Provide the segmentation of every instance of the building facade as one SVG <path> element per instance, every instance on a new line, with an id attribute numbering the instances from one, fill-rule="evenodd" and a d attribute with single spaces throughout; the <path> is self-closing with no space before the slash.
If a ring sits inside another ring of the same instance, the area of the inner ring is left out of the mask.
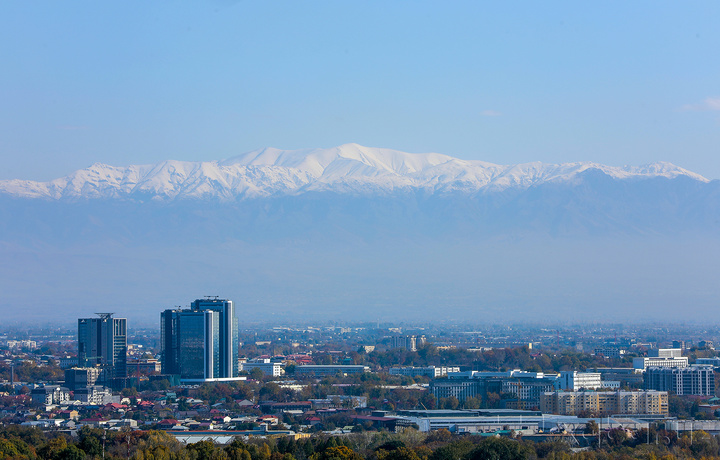
<path id="1" fill-rule="evenodd" d="M 677 395 L 715 395 L 715 385 L 714 370 L 712 366 L 694 365 L 694 366 L 682 368 L 669 368 L 653 367 L 646 369 L 644 379 L 644 389 L 672 392 Z"/>
<path id="2" fill-rule="evenodd" d="M 461 403 L 468 398 L 479 396 L 484 399 L 491 393 L 512 395 L 518 400 L 511 403 L 515 407 L 534 408 L 539 406 L 540 395 L 554 389 L 557 379 L 556 375 L 546 375 L 540 372 L 526 372 L 518 370 L 513 370 L 502 372 L 480 372 L 476 371 L 449 373 L 446 379 L 435 379 L 430 382 L 430 390 L 436 398 L 456 397 Z"/>
<path id="3" fill-rule="evenodd" d="M 76 390 L 74 389 L 95 385 L 100 376 L 100 370 L 97 368 L 72 368 L 65 370 L 65 386 L 71 390 Z"/>
<path id="4" fill-rule="evenodd" d="M 295 374 L 299 376 L 310 375 L 320 376 L 342 374 L 361 374 L 366 372 L 370 372 L 370 368 L 368 366 L 360 365 L 298 365 L 295 370 Z"/>
<path id="5" fill-rule="evenodd" d="M 426 339 L 424 335 L 418 336 L 413 335 L 403 336 L 392 336 L 390 344 L 391 348 L 402 348 L 406 349 L 410 351 L 416 351 L 418 347 L 424 346 L 426 342 Z"/>
<path id="6" fill-rule="evenodd" d="M 640 370 L 644 370 L 650 367 L 684 368 L 688 366 L 688 357 L 637 357 L 633 359 L 633 368 Z"/>
<path id="7" fill-rule="evenodd" d="M 461 372 L 459 367 L 434 366 L 422 367 L 413 367 L 409 366 L 407 367 L 392 367 L 387 370 L 390 375 L 401 375 L 413 377 L 418 376 L 422 376 L 434 378 L 445 376 L 449 373 Z"/>
<path id="8" fill-rule="evenodd" d="M 264 375 L 276 377 L 281 376 L 284 372 L 282 364 L 278 362 L 273 362 L 269 359 L 261 359 L 257 360 L 254 360 L 242 363 L 240 363 L 240 371 L 251 371 L 254 369 L 260 369 Z"/>
<path id="9" fill-rule="evenodd" d="M 556 388 L 567 391 L 592 390 L 603 387 L 601 374 L 592 372 L 562 371 L 557 381 Z"/>
<path id="10" fill-rule="evenodd" d="M 161 338 L 162 374 L 178 374 L 183 380 L 204 380 L 236 377 L 238 372 L 237 355 L 237 322 L 232 301 L 218 298 L 196 299 L 188 309 L 169 309 L 161 313 Z"/>
<path id="11" fill-rule="evenodd" d="M 112 318 L 113 313 L 97 313 L 98 318 L 78 318 L 78 367 L 99 367 L 101 371 L 101 380 L 109 380 L 115 378 L 122 378 L 127 376 L 127 320 L 123 318 Z"/>
<path id="12" fill-rule="evenodd" d="M 668 415 L 668 393 L 664 391 L 651 391 L 631 391 L 599 392 L 591 391 L 569 392 L 562 391 L 550 392 L 543 394 L 540 399 L 540 410 L 544 413 L 563 415 L 591 414 L 597 416 L 626 415 Z"/>
<path id="13" fill-rule="evenodd" d="M 60 404 L 69 401 L 70 397 L 70 391 L 67 387 L 63 387 L 58 385 L 44 385 L 31 389 L 31 397 L 33 401 L 42 404 Z"/>
<path id="14" fill-rule="evenodd" d="M 594 349 L 594 355 L 598 356 L 602 356 L 606 358 L 621 358 L 625 354 L 625 350 L 620 348 L 614 347 L 602 347 Z"/>
<path id="15" fill-rule="evenodd" d="M 74 393 L 75 399 L 87 404 L 100 405 L 108 404 L 113 402 L 112 390 L 103 386 L 94 385 L 81 388 L 77 388 Z"/>

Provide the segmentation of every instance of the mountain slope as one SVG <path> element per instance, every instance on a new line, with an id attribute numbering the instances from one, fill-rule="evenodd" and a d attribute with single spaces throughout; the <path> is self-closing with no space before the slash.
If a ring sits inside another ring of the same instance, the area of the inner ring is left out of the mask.
<path id="1" fill-rule="evenodd" d="M 268 148 L 246 153 L 223 161 L 201 162 L 165 161 L 154 165 L 112 166 L 97 163 L 87 168 L 49 182 L 14 180 L 0 181 L 0 194 L 26 198 L 65 199 L 116 199 L 172 201 L 179 199 L 209 199 L 227 201 L 300 194 L 313 191 L 328 191 L 346 194 L 385 194 L 397 191 L 420 190 L 430 193 L 462 193 L 467 194 L 501 192 L 510 189 L 523 189 L 549 183 L 570 183 L 578 180 L 586 171 L 598 171 L 617 180 L 686 177 L 699 182 L 709 182 L 703 177 L 669 163 L 659 163 L 638 167 L 613 167 L 592 163 L 544 164 L 540 162 L 506 166 L 477 161 L 467 161 L 440 154 L 413 154 L 387 149 L 363 147 L 354 143 L 328 149 L 283 150 Z"/>
<path id="2" fill-rule="evenodd" d="M 160 311 L 209 293 L 227 296 L 242 305 L 242 318 L 326 321 L 356 319 L 498 321 L 587 319 L 609 321 L 659 319 L 713 318 L 720 295 L 720 181 L 712 181 L 667 163 L 617 168 L 592 163 L 497 165 L 436 154 L 414 154 L 349 145 L 328 149 L 289 151 L 267 148 L 218 162 L 167 161 L 153 165 L 118 167 L 97 164 L 52 182 L 0 181 L 0 312 L 4 320 L 25 318 L 28 298 L 39 317 L 62 320 L 89 314 L 98 307 L 155 325 Z"/>

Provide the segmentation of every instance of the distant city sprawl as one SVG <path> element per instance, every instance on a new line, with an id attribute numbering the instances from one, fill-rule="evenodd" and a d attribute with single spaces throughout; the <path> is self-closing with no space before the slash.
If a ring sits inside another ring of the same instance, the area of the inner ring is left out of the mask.
<path id="1" fill-rule="evenodd" d="M 78 319 L 77 328 L 5 328 L 2 332 L 2 425 L 0 441 L 6 455 L 45 458 L 79 452 L 99 456 L 102 439 L 107 456 L 146 456 L 156 443 L 173 452 L 192 452 L 202 448 L 224 457 L 246 451 L 252 460 L 270 452 L 298 458 L 342 455 L 370 458 L 400 455 L 435 458 L 445 449 L 460 449 L 468 460 L 486 449 L 504 448 L 525 456 L 546 456 L 551 452 L 573 455 L 575 448 L 600 458 L 623 451 L 639 458 L 651 451 L 658 455 L 718 455 L 716 435 L 720 432 L 720 398 L 716 398 L 716 373 L 720 360 L 713 344 L 720 338 L 720 329 L 696 326 L 551 325 L 416 325 L 383 323 L 282 325 L 244 323 L 233 301 L 211 296 L 191 301 L 188 307 L 158 308 L 162 326 L 133 328 L 132 320 L 105 313 Z"/>

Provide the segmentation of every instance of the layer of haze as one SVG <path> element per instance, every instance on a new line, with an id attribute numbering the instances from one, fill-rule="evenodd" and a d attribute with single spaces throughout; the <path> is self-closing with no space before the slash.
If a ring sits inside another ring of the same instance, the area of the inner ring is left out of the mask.
<path id="1" fill-rule="evenodd" d="M 284 148 L 328 147 L 350 142 L 414 152 L 436 152 L 497 163 L 592 161 L 614 165 L 669 161 L 711 178 L 720 178 L 720 60 L 716 59 L 720 36 L 720 3 L 708 1 L 687 3 L 647 1 L 625 2 L 385 2 L 208 1 L 204 2 L 3 2 L 0 6 L 0 142 L 0 179 L 50 180 L 97 162 L 119 165 L 154 163 L 165 159 L 216 160 L 265 146 Z"/>

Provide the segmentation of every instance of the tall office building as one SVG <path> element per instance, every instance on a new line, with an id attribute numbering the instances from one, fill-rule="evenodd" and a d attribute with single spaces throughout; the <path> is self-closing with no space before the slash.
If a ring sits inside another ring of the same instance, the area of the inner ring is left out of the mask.
<path id="1" fill-rule="evenodd" d="M 78 366 L 83 367 L 99 367 L 101 371 L 101 380 L 126 377 L 127 369 L 127 320 L 123 318 L 112 318 L 113 313 L 96 313 L 99 318 L 78 318 Z"/>
<path id="2" fill-rule="evenodd" d="M 237 377 L 237 322 L 232 301 L 215 298 L 206 298 L 193 301 L 188 309 L 170 309 L 161 313 L 162 374 L 179 374 L 182 380 L 196 380 Z"/>

